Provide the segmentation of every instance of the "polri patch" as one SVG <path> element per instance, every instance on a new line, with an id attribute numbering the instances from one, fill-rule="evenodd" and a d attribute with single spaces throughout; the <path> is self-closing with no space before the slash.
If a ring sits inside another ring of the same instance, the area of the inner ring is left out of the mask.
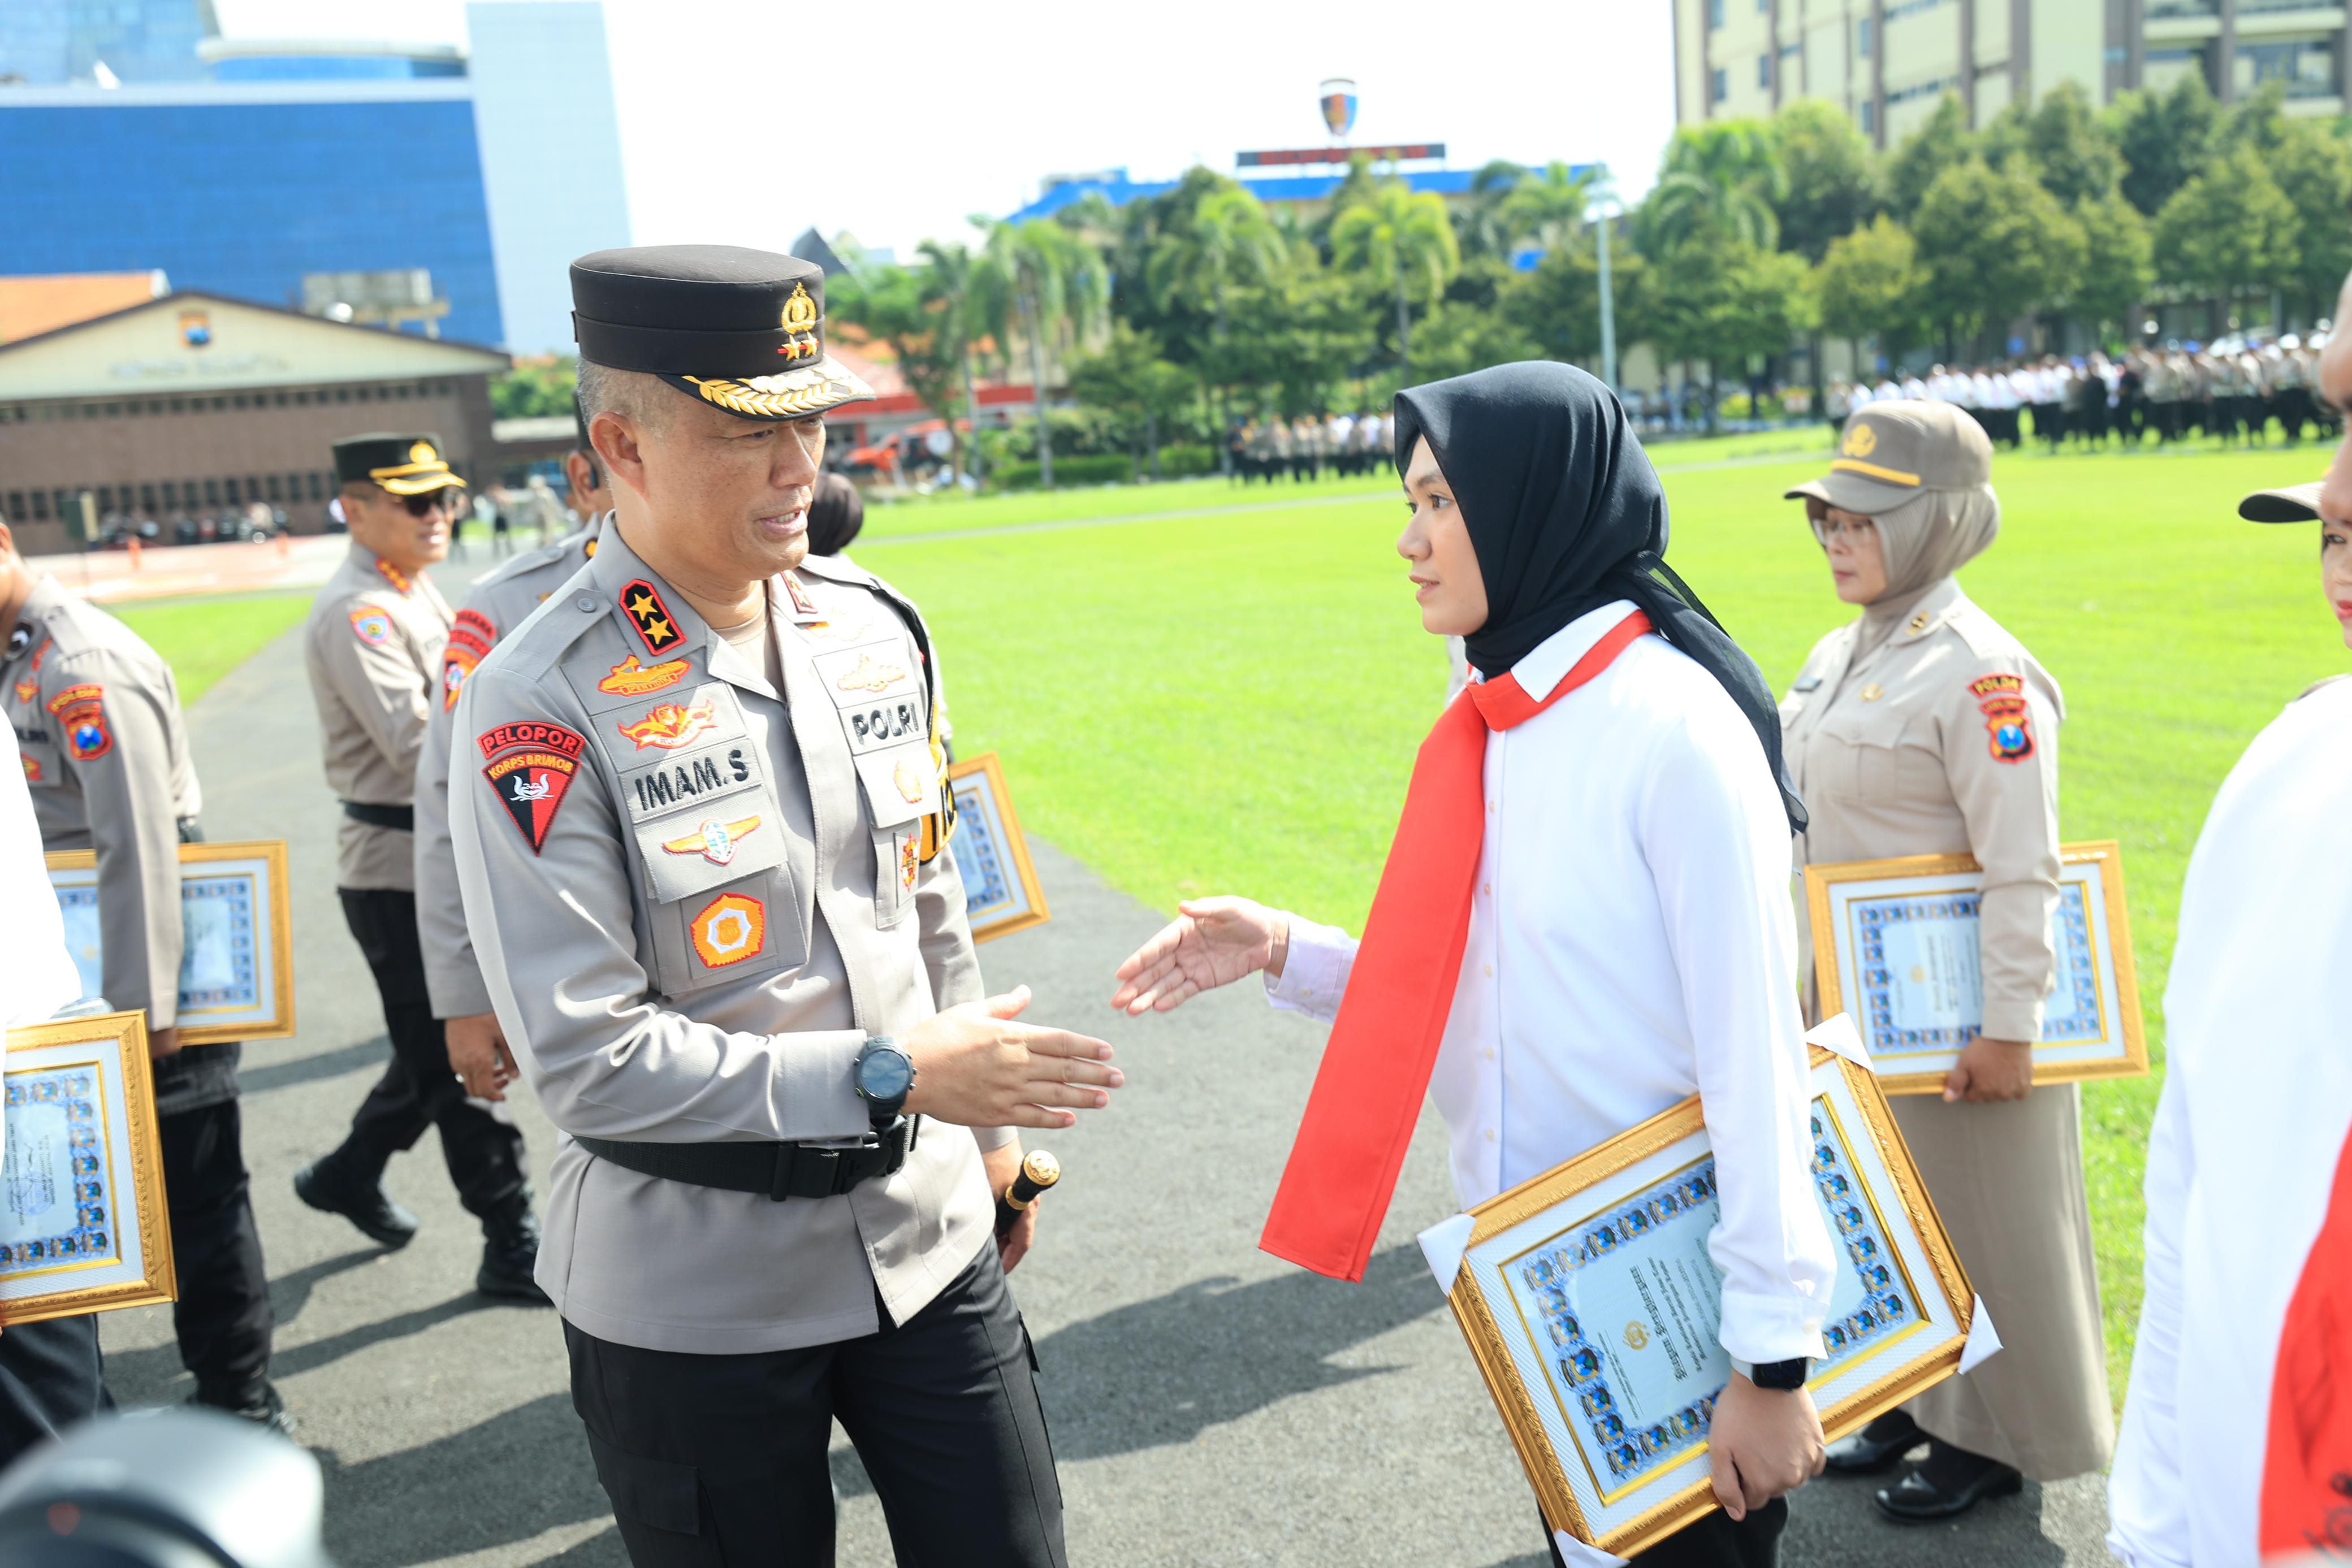
<path id="1" fill-rule="evenodd" d="M 648 653 L 659 657 L 682 645 L 686 640 L 658 591 L 646 580 L 633 580 L 621 590 L 619 601 Z"/>
<path id="2" fill-rule="evenodd" d="M 478 743 L 488 763 L 483 770 L 485 779 L 536 855 L 540 852 L 562 800 L 577 772 L 585 737 L 566 727 L 541 721 L 521 721 L 497 727 L 479 737 Z"/>
<path id="3" fill-rule="evenodd" d="M 372 646 L 383 646 L 389 641 L 392 633 L 392 622 L 388 612 L 380 608 L 367 607 L 349 612 L 349 620 L 354 634 L 362 643 Z"/>
<path id="4" fill-rule="evenodd" d="M 68 754 L 78 760 L 91 761 L 107 755 L 112 748 L 112 739 L 102 707 L 103 687 L 97 684 L 78 684 L 62 690 L 47 704 L 47 711 L 56 717 Z"/>
<path id="5" fill-rule="evenodd" d="M 691 939 L 698 957 L 707 967 L 724 967 L 758 955 L 764 944 L 765 910 L 761 901 L 745 894 L 729 894 L 715 899 L 694 916 L 690 925 Z"/>
<path id="6" fill-rule="evenodd" d="M 1999 762 L 2015 764 L 2032 755 L 2035 746 L 2030 729 L 2030 705 L 2023 695 L 2024 682 L 2022 676 L 2008 674 L 1987 674 L 1969 684 L 1969 694 L 1977 698 L 1987 725 L 1990 754 Z"/>

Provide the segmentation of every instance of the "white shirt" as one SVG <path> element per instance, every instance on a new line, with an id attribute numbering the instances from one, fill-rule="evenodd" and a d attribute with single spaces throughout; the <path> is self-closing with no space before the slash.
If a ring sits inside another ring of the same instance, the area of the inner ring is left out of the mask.
<path id="1" fill-rule="evenodd" d="M 1709 1250 L 1726 1277 L 1720 1339 L 1732 1356 L 1760 1364 L 1823 1354 L 1820 1332 L 1834 1262 L 1809 1176 L 1809 1066 L 1796 997 L 1790 835 L 1755 731 L 1712 675 L 1657 636 L 1637 637 L 1601 674 L 1518 727 L 1488 734 L 1483 767 L 1488 810 L 1469 935 L 1430 1090 L 1451 1134 L 1452 1176 L 1465 1209 L 1559 1164 L 1699 1092 L 1720 1176 L 1722 1215 Z M 1338 929 L 1294 919 L 1285 974 L 1267 988 L 1276 1006 L 1335 1018 L 1358 944 Z M 1518 662 L 1512 674 L 1538 702 L 1634 607 L 1622 601 L 1580 616 Z"/>
<path id="2" fill-rule="evenodd" d="M 0 1025 L 13 1026 L 46 1020 L 81 995 L 80 978 L 65 943 L 60 909 L 46 867 L 43 847 L 13 728 L 0 724 L 5 747 L 0 750 L 0 904 L 10 911 L 7 940 L 0 943 Z"/>
<path id="3" fill-rule="evenodd" d="M 2256 737 L 2221 787 L 2189 864 L 2166 1002 L 2168 1068 L 2146 1159 L 2146 1291 L 2109 1493 L 2112 1550 L 2131 1568 L 2234 1568 L 2257 1562 L 2258 1520 L 2273 1376 L 2284 1316 L 2327 1207 L 2335 1170 L 2352 1125 L 2352 1065 L 2343 1007 L 2344 977 L 2352 962 L 2352 837 L 2343 830 L 2344 781 L 2352 776 L 2352 681 L 2337 681 L 2294 702 Z"/>
<path id="4" fill-rule="evenodd" d="M 1902 393 L 1904 398 L 1915 401 L 1925 401 L 1928 395 L 1927 389 L 1923 382 L 1915 376 L 1906 379 L 1902 383 Z"/>

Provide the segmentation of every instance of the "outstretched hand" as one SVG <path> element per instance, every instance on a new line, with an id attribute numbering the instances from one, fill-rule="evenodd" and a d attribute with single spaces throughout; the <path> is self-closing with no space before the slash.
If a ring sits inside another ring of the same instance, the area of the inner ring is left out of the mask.
<path id="1" fill-rule="evenodd" d="M 1223 986 L 1263 970 L 1281 976 L 1288 945 L 1288 916 L 1245 898 L 1218 897 L 1180 903 L 1180 915 L 1118 967 L 1112 1005 L 1131 1016 L 1172 1009 L 1199 992 Z"/>

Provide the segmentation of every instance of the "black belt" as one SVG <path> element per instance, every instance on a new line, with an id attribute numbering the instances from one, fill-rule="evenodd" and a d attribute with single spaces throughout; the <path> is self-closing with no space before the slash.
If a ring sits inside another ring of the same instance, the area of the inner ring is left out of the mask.
<path id="1" fill-rule="evenodd" d="M 373 826 L 414 832 L 414 813 L 411 806 L 364 803 L 345 800 L 341 802 L 344 814 L 352 820 Z"/>
<path id="2" fill-rule="evenodd" d="M 914 1118 L 901 1116 L 886 1130 L 855 1145 L 835 1145 L 793 1143 L 710 1143 L 679 1144 L 624 1142 L 574 1135 L 574 1141 L 590 1154 L 639 1174 L 696 1185 L 763 1195 L 778 1202 L 793 1197 L 818 1198 L 843 1196 L 866 1180 L 893 1174 L 903 1166 L 914 1141 Z"/>

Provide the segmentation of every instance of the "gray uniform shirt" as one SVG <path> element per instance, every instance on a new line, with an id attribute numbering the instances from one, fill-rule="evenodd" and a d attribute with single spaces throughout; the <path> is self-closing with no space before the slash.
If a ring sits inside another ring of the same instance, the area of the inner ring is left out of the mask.
<path id="1" fill-rule="evenodd" d="M 305 625 L 305 663 L 320 719 L 325 770 L 331 789 L 343 800 L 404 809 L 413 805 L 417 758 L 437 695 L 442 658 L 453 615 L 431 580 L 421 572 L 411 578 L 356 545 L 316 598 Z M 338 885 L 344 888 L 407 890 L 415 887 L 413 832 L 357 821 L 346 815 L 340 828 Z"/>
<path id="2" fill-rule="evenodd" d="M 458 609 L 441 659 L 438 699 L 433 704 L 416 761 L 414 852 L 420 943 L 434 1016 L 444 1019 L 488 1013 L 494 1009 L 467 933 L 448 830 L 448 800 L 454 712 L 464 682 L 502 635 L 517 626 L 593 557 L 599 526 L 594 522 L 549 545 L 513 559 L 476 582 Z"/>
<path id="3" fill-rule="evenodd" d="M 468 925 L 500 1024 L 541 1106 L 563 1134 L 649 1142 L 831 1140 L 862 1135 L 870 1118 L 851 1087 L 850 1069 L 868 1033 L 896 1034 L 983 992 L 951 857 L 919 861 L 922 819 L 939 804 L 928 730 L 928 680 L 897 596 L 862 570 L 820 560 L 769 585 L 783 688 L 708 628 L 611 528 L 593 559 L 494 648 L 465 683 L 457 712 L 449 822 Z M 918 1312 L 992 1239 L 993 1206 L 978 1152 L 1009 1135 L 925 1122 L 904 1169 L 836 1198 L 786 1201 L 646 1176 L 591 1157 L 568 1136 L 556 1152 L 537 1276 L 568 1322 L 602 1339 L 653 1349 L 733 1354 L 830 1343 L 875 1332 L 877 1293 L 898 1322 Z"/>
<path id="4" fill-rule="evenodd" d="M 1906 623 L 1859 660 L 1853 654 L 1859 622 L 1836 630 L 1817 644 L 1780 708 L 1789 768 L 1812 821 L 1796 845 L 1800 865 L 1938 853 L 1971 853 L 1984 869 L 1979 925 L 1985 1036 L 2028 1042 L 2040 1038 L 2042 1001 L 2055 976 L 2050 922 L 2058 894 L 2057 730 L 2064 711 L 2059 686 L 2024 648 L 1948 580 L 1925 594 Z M 1810 932 L 1801 973 L 1811 995 Z"/>
<path id="5" fill-rule="evenodd" d="M 5 702 L 45 849 L 96 851 L 103 996 L 116 1009 L 147 1011 L 151 1030 L 173 1026 L 184 945 L 178 821 L 200 814 L 201 799 L 171 668 L 134 632 L 106 612 L 68 594 L 45 574 L 28 597 L 0 667 Z"/>

